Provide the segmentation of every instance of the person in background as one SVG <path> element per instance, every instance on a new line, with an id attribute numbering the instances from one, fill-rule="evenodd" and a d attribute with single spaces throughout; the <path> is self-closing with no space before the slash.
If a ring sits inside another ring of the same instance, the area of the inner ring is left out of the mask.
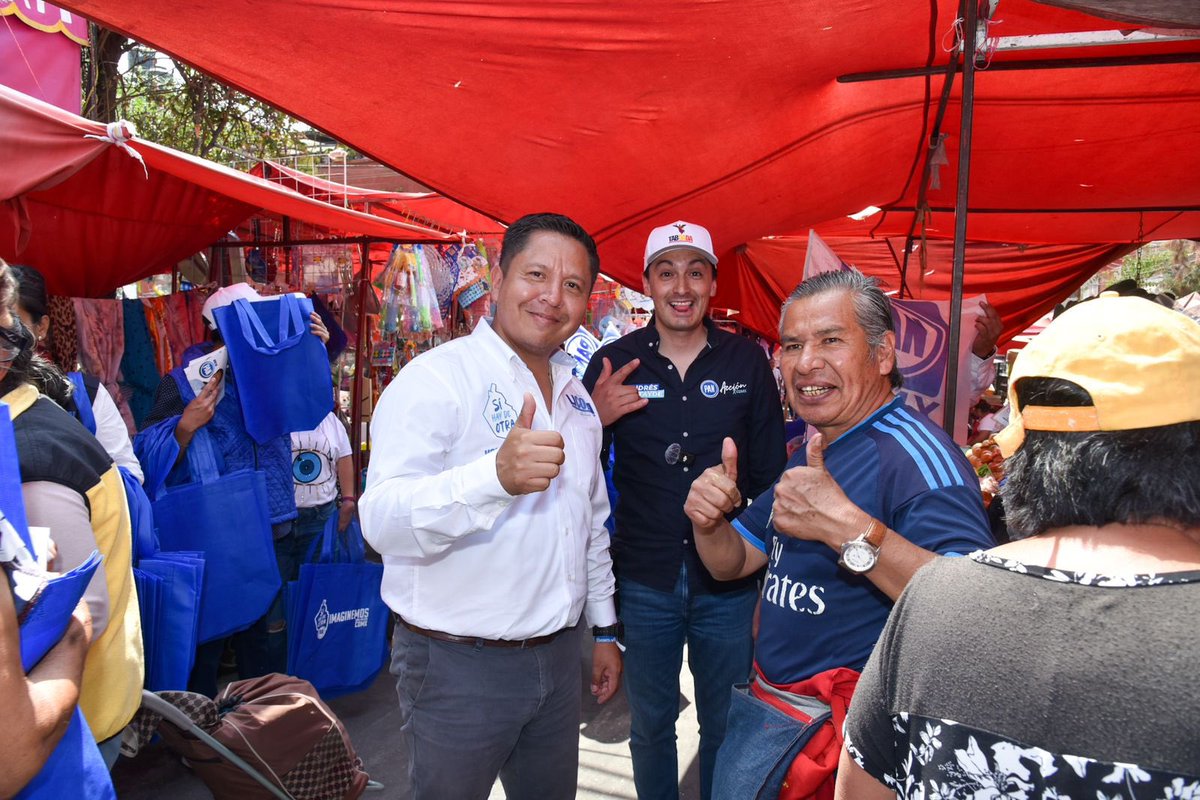
<path id="1" fill-rule="evenodd" d="M 314 430 L 291 433 L 292 468 L 297 516 L 289 533 L 274 542 L 281 580 L 285 584 L 298 579 L 300 566 L 306 562 L 315 539 L 324 531 L 327 522 L 336 512 L 338 532 L 345 531 L 354 517 L 356 502 L 351 446 L 346 427 L 332 410 Z M 286 620 L 282 591 L 276 599 L 269 616 L 284 621 L 285 628 L 270 630 L 269 641 L 276 664 L 281 658 L 286 665 Z"/>
<path id="2" fill-rule="evenodd" d="M 120 734 L 140 704 L 144 668 L 139 608 L 131 566 L 132 548 L 130 522 L 123 483 L 117 469 L 98 441 L 64 410 L 42 395 L 27 380 L 29 368 L 35 358 L 35 337 L 15 315 L 16 284 L 4 263 L 0 260 L 0 349 L 5 360 L 0 366 L 0 401 L 8 405 L 12 419 L 21 475 L 22 493 L 29 525 L 49 528 L 57 546 L 59 568 L 65 571 L 80 565 L 97 549 L 105 559 L 83 595 L 91 621 L 91 636 L 79 696 L 80 706 L 110 768 L 119 754 Z"/>
<path id="3" fill-rule="evenodd" d="M 816 698 L 835 715 L 789 772 L 790 798 L 830 790 L 840 744 L 840 716 L 893 605 L 917 568 L 943 554 L 969 552 L 992 544 L 975 474 L 954 442 L 928 419 L 906 407 L 895 391 L 903 382 L 896 365 L 894 324 L 889 301 L 874 280 L 853 269 L 820 274 L 800 283 L 783 307 L 780 329 L 785 383 L 792 408 L 817 431 L 793 457 L 775 483 L 730 523 L 726 516 L 742 504 L 739 455 L 732 440 L 726 440 L 721 465 L 709 468 L 693 482 L 684 508 L 693 524 L 698 553 L 715 578 L 738 579 L 766 567 L 751 697 L 770 707 L 781 698 L 787 708 L 804 707 Z M 717 763 L 713 789 L 722 797 L 750 796 L 739 757 L 749 752 L 765 758 L 782 758 L 784 753 L 764 752 L 771 725 L 746 725 L 729 729 Z"/>
<path id="4" fill-rule="evenodd" d="M 964 559 L 941 559 L 918 572 L 897 604 L 853 696 L 837 788 L 842 800 L 881 800 L 900 796 L 1072 798 L 1200 798 L 1200 719 L 1196 714 L 1195 668 L 1200 656 L 1195 630 L 1200 601 L 1200 325 L 1145 298 L 1102 296 L 1064 312 L 1023 350 L 1008 384 L 1012 421 L 996 438 L 1007 457 L 1005 495 L 1010 543 Z"/>
<path id="5" fill-rule="evenodd" d="M 698 225 L 681 221 L 652 230 L 644 254 L 644 289 L 655 305 L 651 323 L 597 350 L 584 377 L 605 430 L 604 462 L 611 442 L 614 452 L 613 480 L 618 496 L 613 550 L 625 638 L 626 689 L 631 713 L 630 747 L 638 796 L 643 800 L 678 798 L 676 723 L 679 713 L 679 677 L 685 645 L 695 682 L 700 734 L 700 785 L 702 798 L 710 798 L 713 764 L 724 735 L 731 686 L 749 678 L 752 656 L 752 620 L 758 593 L 755 574 L 728 583 L 714 579 L 699 561 L 684 505 L 693 476 L 721 461 L 722 440 L 728 436 L 737 444 L 743 496 L 754 497 L 769 487 L 785 463 L 782 411 L 777 387 L 764 352 L 748 338 L 718 330 L 706 312 L 716 289 L 717 260 L 708 230 Z"/>
<path id="6" fill-rule="evenodd" d="M 191 386 L 184 370 L 192 360 L 205 356 L 223 344 L 212 312 L 239 299 L 254 300 L 262 298 L 246 283 L 218 289 L 206 301 L 201 312 L 211 332 L 211 340 L 189 348 L 184 354 L 183 364 L 164 376 L 157 389 L 153 407 L 133 445 L 145 470 L 147 486 L 156 491 L 158 486 L 175 486 L 193 481 L 185 451 L 201 427 L 209 431 L 226 473 L 241 469 L 262 469 L 267 486 L 268 512 L 275 542 L 292 534 L 297 513 L 292 467 L 291 440 L 286 434 L 259 445 L 245 430 L 235 376 L 229 371 L 219 372 L 197 393 Z M 245 678 L 286 671 L 286 647 L 277 646 L 286 633 L 281 603 L 273 603 L 271 609 L 257 623 L 231 637 L 239 675 Z M 199 644 L 188 690 L 215 697 L 221 657 L 227 644 L 224 639 Z M 329 334 L 315 313 L 310 316 L 311 331 L 325 342 Z"/>
<path id="7" fill-rule="evenodd" d="M 108 390 L 94 377 L 75 372 L 67 374 L 73 385 L 66 391 L 70 399 L 60 404 L 88 427 L 118 466 L 125 469 L 141 484 L 143 478 L 142 467 L 135 455 L 127 427 Z M 50 334 L 49 300 L 44 278 L 38 270 L 28 266 L 12 265 L 8 268 L 20 287 L 17 299 L 17 312 L 22 322 L 36 336 L 39 349 Z M 44 393 L 59 402 L 58 393 L 40 388 Z"/>
<path id="8" fill-rule="evenodd" d="M 581 325 L 600 265 L 594 241 L 576 222 L 555 213 L 520 217 L 505 233 L 500 265 L 491 273 L 495 318 L 479 322 L 473 331 L 413 359 L 384 391 L 372 421 L 373 454 L 359 511 L 365 540 L 384 557 L 383 598 L 398 616 L 391 655 L 401 712 L 402 784 L 396 794 L 414 800 L 484 800 L 499 776 L 509 800 L 563 800 L 576 797 L 580 722 L 580 622 L 585 616 L 593 631 L 591 691 L 605 703 L 618 689 L 622 661 L 615 638 L 614 584 L 605 522 L 610 510 L 598 459 L 602 426 L 561 345 Z"/>

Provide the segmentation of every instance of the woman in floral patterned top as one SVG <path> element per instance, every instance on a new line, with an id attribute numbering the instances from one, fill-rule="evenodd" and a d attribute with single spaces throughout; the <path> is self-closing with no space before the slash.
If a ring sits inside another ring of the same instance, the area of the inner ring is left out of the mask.
<path id="1" fill-rule="evenodd" d="M 1200 425 L 1200 325 L 1138 298 L 1101 298 L 1067 312 L 1046 331 L 1072 326 L 1030 346 L 1018 359 L 1012 385 L 1013 407 L 1023 410 L 1009 433 L 1005 501 L 1014 542 L 966 558 L 941 558 L 917 574 L 895 607 L 851 703 L 837 787 L 838 800 L 881 800 L 895 797 L 928 800 L 1086 800 L 1200 798 L 1200 695 L 1195 688 L 1200 651 Z"/>

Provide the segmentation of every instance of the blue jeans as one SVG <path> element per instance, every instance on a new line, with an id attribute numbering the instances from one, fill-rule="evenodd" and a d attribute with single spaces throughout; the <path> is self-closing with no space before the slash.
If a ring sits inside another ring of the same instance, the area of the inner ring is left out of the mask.
<path id="1" fill-rule="evenodd" d="M 291 523 L 291 528 L 285 535 L 274 540 L 274 545 L 282 586 L 267 614 L 267 650 L 270 667 L 269 671 L 283 673 L 287 672 L 287 646 L 286 613 L 284 598 L 287 584 L 298 579 L 300 566 L 308 561 L 307 556 L 312 543 L 324 530 L 327 520 L 337 512 L 337 501 L 330 501 L 319 506 L 298 508 L 298 515 Z"/>
<path id="2" fill-rule="evenodd" d="M 690 592 L 685 562 L 672 593 L 661 592 L 627 579 L 619 579 L 620 614 L 625 632 L 624 682 L 631 714 L 631 752 L 638 800 L 673 800 L 678 797 L 678 764 L 675 727 L 679 712 L 679 681 L 684 643 L 689 645 L 689 666 L 694 677 L 700 734 L 699 758 L 702 800 L 710 798 L 715 757 L 724 737 L 732 685 L 745 682 L 751 671 L 753 644 L 750 626 L 758 594 L 754 588 L 719 594 L 702 594 Z"/>

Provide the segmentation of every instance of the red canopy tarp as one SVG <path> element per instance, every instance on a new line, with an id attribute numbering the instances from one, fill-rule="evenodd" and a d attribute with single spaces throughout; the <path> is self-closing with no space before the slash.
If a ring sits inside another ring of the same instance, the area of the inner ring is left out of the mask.
<path id="1" fill-rule="evenodd" d="M 216 5 L 198 0 L 67 0 L 73 10 L 188 61 L 220 79 L 283 108 L 435 190 L 505 222 L 529 211 L 557 210 L 577 218 L 600 242 L 604 271 L 629 285 L 639 285 L 644 237 L 651 227 L 682 217 L 710 227 L 724 264 L 737 246 L 771 235 L 804 234 L 808 228 L 873 205 L 912 205 L 917 182 L 909 179 L 935 112 L 941 77 L 839 82 L 839 75 L 945 65 L 958 2 L 899 3 L 889 0 L 624 0 L 586 4 L 565 0 L 428 3 L 422 0 L 333 4 L 317 0 L 241 0 Z M 1122 45 L 1118 55 L 1155 54 L 1191 62 L 1004 72 L 1014 62 L 1063 57 L 1109 57 L 1096 49 L 997 54 L 977 78 L 970 207 L 1023 214 L 1024 243 L 1129 243 L 1149 235 L 1138 209 L 1189 214 L 1172 235 L 1199 236 L 1200 156 L 1200 42 Z M 1023 0 L 1004 0 L 991 36 L 1107 30 L 1129 26 Z M 946 113 L 948 165 L 929 203 L 952 208 L 958 140 L 960 81 Z M 738 309 L 749 326 L 769 330 L 776 320 L 734 294 L 725 271 L 719 301 Z M 1070 231 L 1060 229 L 1061 216 L 1082 209 L 1097 213 L 1070 216 Z M 271 58 L 246 57 L 267 48 Z M 762 277 L 783 287 L 782 275 Z"/>
<path id="2" fill-rule="evenodd" d="M 999 342 L 1005 343 L 1038 319 L 1100 268 L 1135 248 L 1127 244 L 1041 245 L 1015 245 L 972 241 L 967 246 L 966 259 L 970 267 L 964 276 L 964 296 L 985 294 L 1001 315 L 1004 325 Z M 780 297 L 785 297 L 801 279 L 807 250 L 807 237 L 786 237 L 754 241 L 736 249 L 733 273 L 737 292 L 742 302 L 741 317 L 779 321 Z M 903 236 L 889 239 L 839 238 L 822 233 L 822 238 L 842 260 L 879 279 L 886 291 L 899 293 L 901 284 L 899 277 L 905 242 Z M 915 252 L 910 255 L 904 296 L 930 300 L 950 300 L 953 241 L 937 240 L 927 242 L 926 275 Z"/>
<path id="3" fill-rule="evenodd" d="M 319 178 L 271 161 L 263 160 L 248 171 L 252 174 L 324 202 L 336 205 L 346 204 L 350 207 L 382 217 L 399 219 L 449 233 L 462 234 L 471 237 L 481 235 L 502 235 L 506 226 L 495 220 L 436 193 L 428 192 L 419 193 L 387 192 L 361 188 Z"/>
<path id="4" fill-rule="evenodd" d="M 235 224 L 257 212 L 266 211 L 319 225 L 339 234 L 416 241 L 451 241 L 454 237 L 420 226 L 376 217 L 313 200 L 260 179 L 187 154 L 133 138 L 124 149 L 105 139 L 106 127 L 0 85 L 0 258 L 40 268 L 52 293 L 79 296 L 103 296 L 134 280 L 173 268 L 174 264 L 222 237 Z M 139 153 L 146 167 L 129 153 Z"/>

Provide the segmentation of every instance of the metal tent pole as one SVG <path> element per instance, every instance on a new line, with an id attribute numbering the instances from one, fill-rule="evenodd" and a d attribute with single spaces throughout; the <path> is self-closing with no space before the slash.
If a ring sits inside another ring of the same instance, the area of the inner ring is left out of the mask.
<path id="1" fill-rule="evenodd" d="M 978 0 L 963 0 L 960 14 L 964 21 L 963 38 L 960 54 L 962 61 L 962 81 L 961 122 L 955 214 L 955 228 L 949 338 L 943 424 L 944 429 L 952 438 L 955 433 L 961 321 L 968 209 L 970 155 L 973 129 L 973 118 L 976 36 Z"/>
<path id="2" fill-rule="evenodd" d="M 360 243 L 361 251 L 361 270 L 358 284 L 356 288 L 357 318 L 355 337 L 355 369 L 352 384 L 351 427 L 352 457 L 355 485 L 349 492 L 357 496 L 362 466 L 364 437 L 362 431 L 362 400 L 367 368 L 370 362 L 369 345 L 363 345 L 369 340 L 366 301 L 371 282 L 370 243 L 369 239 L 361 239 Z M 343 486 L 343 492 L 347 491 Z"/>

